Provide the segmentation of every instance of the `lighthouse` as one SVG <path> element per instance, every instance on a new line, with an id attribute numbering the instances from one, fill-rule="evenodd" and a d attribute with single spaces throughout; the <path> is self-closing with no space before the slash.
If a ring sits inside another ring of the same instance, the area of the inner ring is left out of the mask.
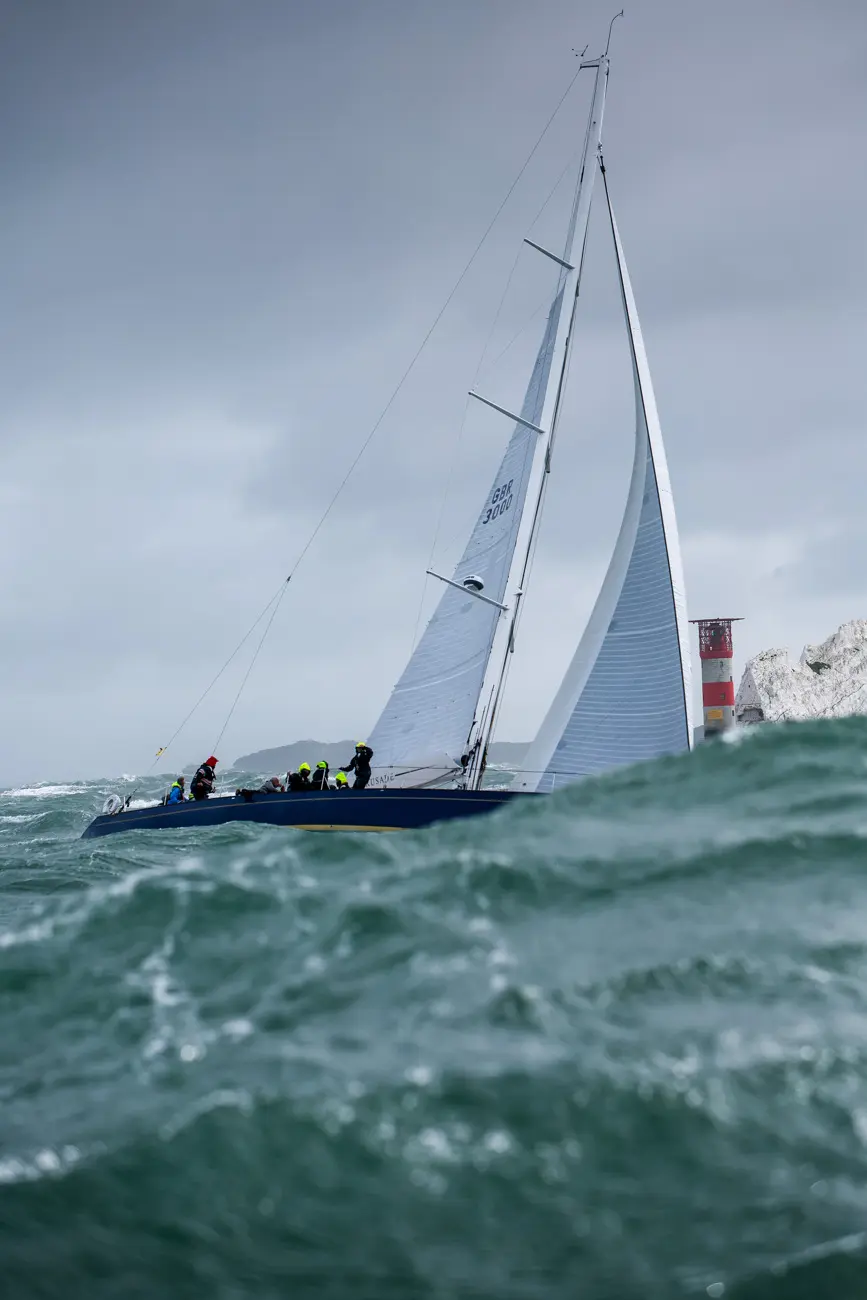
<path id="1" fill-rule="evenodd" d="M 725 618 L 689 620 L 699 626 L 699 647 L 702 670 L 702 685 L 704 724 L 704 738 L 709 739 L 732 728 L 735 722 L 735 692 L 732 667 L 733 652 L 732 623 L 742 618 Z"/>

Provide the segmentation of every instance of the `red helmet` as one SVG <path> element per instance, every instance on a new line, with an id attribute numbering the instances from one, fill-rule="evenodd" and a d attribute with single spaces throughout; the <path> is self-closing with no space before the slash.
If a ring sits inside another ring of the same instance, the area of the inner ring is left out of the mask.
<path id="1" fill-rule="evenodd" d="M 207 765 L 214 767 L 219 761 L 215 756 L 210 756 L 206 761 Z"/>

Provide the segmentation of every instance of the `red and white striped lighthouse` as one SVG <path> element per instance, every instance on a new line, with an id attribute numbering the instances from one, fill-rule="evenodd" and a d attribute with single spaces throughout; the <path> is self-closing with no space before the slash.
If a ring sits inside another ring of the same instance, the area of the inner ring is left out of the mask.
<path id="1" fill-rule="evenodd" d="M 702 669 L 702 684 L 705 739 L 734 727 L 735 721 L 735 692 L 732 668 L 733 651 L 732 634 L 732 623 L 741 618 L 716 618 L 690 621 L 699 625 L 699 646 Z"/>

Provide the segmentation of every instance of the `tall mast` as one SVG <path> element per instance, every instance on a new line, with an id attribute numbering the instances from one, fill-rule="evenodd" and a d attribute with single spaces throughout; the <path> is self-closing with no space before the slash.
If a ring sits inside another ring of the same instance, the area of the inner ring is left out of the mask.
<path id="1" fill-rule="evenodd" d="M 465 781 L 469 788 L 479 788 L 484 774 L 488 746 L 501 701 L 511 655 L 514 650 L 518 625 L 540 521 L 574 334 L 574 323 L 583 268 L 591 203 L 596 178 L 610 60 L 607 52 L 598 58 L 582 62 L 581 68 L 596 68 L 594 91 L 585 136 L 580 173 L 563 256 L 556 259 L 566 270 L 566 279 L 561 289 L 565 302 L 568 291 L 572 293 L 572 310 L 561 312 L 554 345 L 552 376 L 556 375 L 556 382 L 549 383 L 539 424 L 540 443 L 544 441 L 544 452 L 536 455 L 526 496 L 528 507 L 532 502 L 532 509 L 525 509 L 504 603 L 509 612 L 509 619 L 501 618 L 479 699 L 479 710 L 468 740 L 469 760 Z M 577 261 L 572 260 L 576 242 L 581 249 Z"/>

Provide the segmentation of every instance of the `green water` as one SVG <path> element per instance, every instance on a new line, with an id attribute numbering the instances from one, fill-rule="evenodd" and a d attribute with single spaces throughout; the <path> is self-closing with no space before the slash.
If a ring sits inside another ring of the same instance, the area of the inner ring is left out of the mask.
<path id="1" fill-rule="evenodd" d="M 39 787 L 0 794 L 0 1289 L 2 1300 L 320 1298 L 326 1300 L 659 1300 L 707 1296 L 738 1300 L 865 1300 L 867 1291 L 867 723 L 854 720 L 758 730 L 743 742 L 643 766 L 472 822 L 391 836 L 327 835 L 234 826 L 199 832 L 141 832 L 82 842 L 78 837 L 111 787 L 106 783 Z"/>

